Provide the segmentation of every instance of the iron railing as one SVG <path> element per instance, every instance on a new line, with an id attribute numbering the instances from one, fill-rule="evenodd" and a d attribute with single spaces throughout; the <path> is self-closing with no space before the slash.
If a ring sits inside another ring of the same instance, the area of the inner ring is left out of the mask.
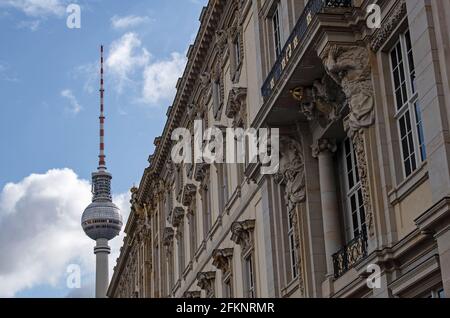
<path id="1" fill-rule="evenodd" d="M 352 6 L 352 0 L 310 0 L 305 7 L 293 30 L 280 53 L 271 71 L 267 77 L 261 89 L 263 98 L 266 99 L 271 95 L 272 91 L 282 74 L 282 73 L 294 52 L 298 47 L 304 36 L 312 19 L 325 8 L 347 8 Z"/>
<path id="2" fill-rule="evenodd" d="M 333 255 L 334 275 L 336 279 L 340 277 L 355 266 L 362 260 L 367 257 L 367 237 L 366 230 L 364 229 L 358 235 L 339 251 Z"/>

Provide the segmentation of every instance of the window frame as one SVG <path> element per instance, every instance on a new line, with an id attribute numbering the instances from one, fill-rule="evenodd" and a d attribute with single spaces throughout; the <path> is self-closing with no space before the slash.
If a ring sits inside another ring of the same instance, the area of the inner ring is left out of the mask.
<path id="1" fill-rule="evenodd" d="M 244 297 L 247 298 L 257 298 L 256 291 L 255 268 L 254 257 L 253 248 L 246 253 L 244 255 L 242 259 L 243 259 L 244 279 Z"/>
<path id="2" fill-rule="evenodd" d="M 280 11 L 281 7 L 279 1 L 275 6 L 274 10 L 271 16 L 270 17 L 270 22 L 272 34 L 273 48 L 273 50 L 275 54 L 275 61 L 281 53 L 283 48 L 282 43 L 282 28 L 280 18 Z"/>
<path id="3" fill-rule="evenodd" d="M 419 103 L 418 93 L 416 85 L 416 72 L 410 35 L 410 31 L 407 30 L 399 35 L 397 40 L 388 54 L 389 60 L 389 68 L 392 86 L 392 90 L 394 99 L 394 119 L 396 120 L 397 132 L 399 140 L 400 153 L 402 162 L 402 169 L 403 179 L 406 179 L 412 175 L 420 168 L 421 164 L 427 160 L 427 155 L 424 134 L 422 116 Z M 395 51 L 395 67 L 393 55 Z M 399 98 L 403 104 L 399 106 Z M 396 77 L 396 70 L 398 73 Z"/>
<path id="4" fill-rule="evenodd" d="M 344 182 L 344 199 L 345 217 L 344 221 L 345 227 L 345 235 L 347 242 L 348 242 L 355 238 L 366 230 L 366 213 L 363 200 L 362 185 L 358 168 L 356 155 L 353 142 L 347 137 L 342 141 L 341 148 L 341 152 L 342 168 L 345 175 Z M 352 206 L 352 198 L 354 199 L 355 205 L 355 210 Z M 353 185 L 350 184 L 349 173 L 351 176 Z M 349 167 L 349 159 L 350 161 L 351 167 Z M 357 224 L 355 224 L 355 214 Z"/>

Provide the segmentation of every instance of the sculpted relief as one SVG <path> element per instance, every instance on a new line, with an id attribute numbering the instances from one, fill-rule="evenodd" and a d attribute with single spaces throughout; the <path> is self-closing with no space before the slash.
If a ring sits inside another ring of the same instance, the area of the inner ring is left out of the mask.
<path id="1" fill-rule="evenodd" d="M 351 136 L 362 128 L 366 128 L 370 126 L 374 123 L 374 92 L 371 77 L 371 68 L 368 50 L 364 47 L 354 46 L 340 46 L 332 45 L 322 56 L 325 68 L 329 76 L 341 87 L 347 98 L 350 110 L 348 122 L 348 133 Z"/>
<path id="2" fill-rule="evenodd" d="M 285 184 L 285 201 L 290 214 L 295 208 L 297 204 L 304 201 L 306 196 L 305 191 L 305 182 L 304 161 L 302 144 L 291 137 L 283 136 L 280 139 L 280 166 L 278 174 L 276 176 L 277 182 Z"/>
<path id="3" fill-rule="evenodd" d="M 313 85 L 309 87 L 298 87 L 291 91 L 293 97 L 300 102 L 300 109 L 301 111 L 309 121 L 317 120 L 321 126 L 326 126 L 331 121 L 333 121 L 339 117 L 339 111 L 345 103 L 346 98 L 342 91 L 335 81 L 330 76 L 326 75 L 321 79 L 314 81 Z"/>

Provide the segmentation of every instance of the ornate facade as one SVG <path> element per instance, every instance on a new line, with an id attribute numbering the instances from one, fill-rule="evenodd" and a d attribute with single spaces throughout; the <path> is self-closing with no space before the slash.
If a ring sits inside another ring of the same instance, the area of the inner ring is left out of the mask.
<path id="1" fill-rule="evenodd" d="M 132 190 L 132 210 L 125 229 L 126 235 L 108 292 L 109 297 L 440 297 L 450 294 L 450 140 L 449 136 L 450 70 L 449 46 L 450 2 L 438 0 L 335 0 L 211 0 L 200 15 L 201 26 L 194 43 L 189 49 L 187 66 L 177 85 L 177 94 L 168 111 L 163 135 L 155 139 L 155 149 L 138 187 Z M 201 120 L 204 127 L 235 128 L 280 128 L 280 161 L 277 174 L 261 174 L 261 164 L 248 162 L 231 164 L 213 163 L 174 164 L 171 159 L 171 134 L 175 128 L 183 127 L 195 134 L 194 120 Z M 367 21 L 373 17 L 366 9 L 375 2 L 381 10 L 381 28 L 370 28 Z"/>

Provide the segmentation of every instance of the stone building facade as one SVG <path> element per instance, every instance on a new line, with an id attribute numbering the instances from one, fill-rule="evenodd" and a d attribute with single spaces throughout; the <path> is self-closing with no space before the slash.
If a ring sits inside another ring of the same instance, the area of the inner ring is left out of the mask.
<path id="1" fill-rule="evenodd" d="M 189 49 L 187 66 L 177 85 L 177 93 L 172 106 L 168 108 L 166 124 L 162 136 L 155 139 L 155 148 L 138 188 L 132 188 L 131 213 L 125 230 L 126 235 L 108 292 L 109 297 L 441 297 L 450 294 L 450 53 L 450 1 L 434 0 L 210 0 L 200 15 L 201 26 L 194 43 Z M 235 128 L 280 128 L 280 164 L 277 174 L 261 174 L 261 164 L 248 162 L 231 164 L 176 164 L 171 161 L 172 131 L 182 126 L 194 134 L 194 120 L 200 120 L 204 127 Z M 373 3 L 380 8 L 380 28 L 369 28 L 367 10 Z M 374 286 L 367 282 L 378 269 L 380 275 Z"/>

